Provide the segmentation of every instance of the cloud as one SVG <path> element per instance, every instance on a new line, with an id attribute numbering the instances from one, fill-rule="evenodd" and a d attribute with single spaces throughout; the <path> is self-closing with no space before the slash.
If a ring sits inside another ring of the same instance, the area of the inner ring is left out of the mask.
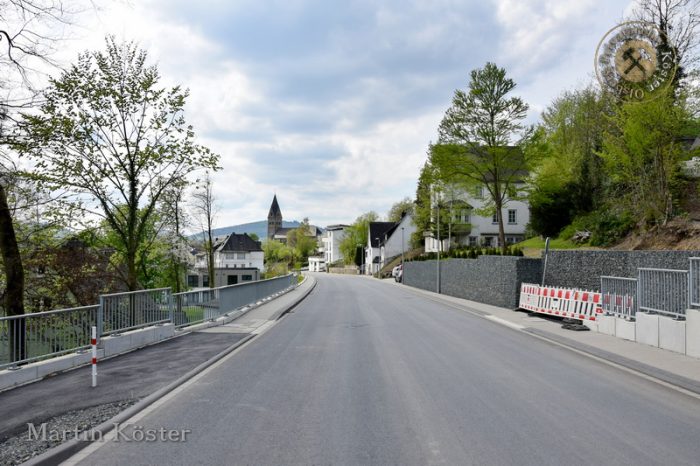
<path id="1" fill-rule="evenodd" d="M 368 209 L 384 214 L 395 201 L 414 194 L 419 170 L 425 160 L 425 152 L 455 89 L 467 87 L 469 71 L 491 60 L 506 68 L 519 85 L 518 92 L 532 105 L 531 120 L 560 92 L 588 78 L 597 41 L 621 16 L 629 1 L 494 0 L 489 2 L 395 0 L 338 2 L 322 0 L 210 0 L 205 4 L 183 0 L 150 0 L 132 4 L 114 3 L 88 29 L 84 42 L 100 48 L 104 33 L 114 33 L 119 38 L 138 40 L 158 65 L 165 84 L 181 84 L 191 90 L 186 116 L 203 143 L 222 156 L 223 170 L 214 175 L 216 193 L 221 200 L 220 226 L 265 219 L 273 193 L 277 193 L 286 219 L 309 217 L 316 224 L 347 223 Z"/>

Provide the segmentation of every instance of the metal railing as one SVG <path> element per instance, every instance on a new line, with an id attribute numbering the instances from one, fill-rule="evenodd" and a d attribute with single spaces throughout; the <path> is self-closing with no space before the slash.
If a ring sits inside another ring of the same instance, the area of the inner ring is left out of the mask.
<path id="1" fill-rule="evenodd" d="M 689 271 L 689 305 L 694 308 L 700 308 L 700 257 L 691 257 L 689 261 L 690 262 Z"/>
<path id="2" fill-rule="evenodd" d="M 172 295 L 173 301 L 173 322 L 176 327 L 182 327 L 202 322 L 206 320 L 211 320 L 221 315 L 221 310 L 219 298 L 219 289 L 202 290 L 178 293 Z"/>
<path id="3" fill-rule="evenodd" d="M 678 270 L 647 268 L 639 268 L 638 273 L 638 311 L 647 312 L 671 316 L 677 318 L 684 318 L 689 301 L 689 272 L 685 270 Z"/>
<path id="4" fill-rule="evenodd" d="M 295 274 L 270 279 L 217 288 L 174 294 L 167 288 L 100 295 L 100 304 L 89 306 L 25 314 L 21 316 L 0 317 L 0 369 L 11 367 L 84 349 L 90 345 L 91 327 L 96 326 L 99 337 L 164 323 L 171 322 L 179 328 L 213 319 L 229 312 L 266 300 L 295 286 L 297 279 Z"/>
<path id="5" fill-rule="evenodd" d="M 97 325 L 98 335 L 103 336 L 135 329 L 156 324 L 169 322 L 171 318 L 171 288 L 160 288 L 156 289 L 110 294 L 100 296 L 100 307 L 101 311 Z"/>
<path id="6" fill-rule="evenodd" d="M 90 345 L 90 330 L 97 322 L 99 305 L 89 306 L 27 314 L 19 316 L 0 317 L 0 369 L 16 366 L 17 364 L 31 362 L 85 349 Z"/>
<path id="7" fill-rule="evenodd" d="M 635 317 L 637 309 L 637 295 L 638 281 L 634 278 L 630 278 L 606 276 L 601 276 L 601 285 L 600 289 L 602 298 L 602 309 L 604 313 L 624 318 L 631 319 Z"/>
<path id="8" fill-rule="evenodd" d="M 262 300 L 280 293 L 296 284 L 296 276 L 292 274 L 265 280 L 237 284 L 217 288 L 179 293 L 172 295 L 174 306 L 173 322 L 177 327 L 181 327 L 215 319 L 225 314 L 256 303 Z"/>

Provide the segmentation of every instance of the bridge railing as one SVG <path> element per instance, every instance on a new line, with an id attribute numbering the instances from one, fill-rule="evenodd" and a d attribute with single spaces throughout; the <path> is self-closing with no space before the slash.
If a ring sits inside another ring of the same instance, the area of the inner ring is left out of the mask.
<path id="1" fill-rule="evenodd" d="M 296 286 L 297 277 L 293 273 L 281 277 L 229 286 L 172 294 L 170 288 L 163 288 L 101 295 L 99 304 L 95 305 L 12 316 L 0 317 L 0 369 L 11 367 L 86 349 L 90 344 L 91 326 L 97 327 L 98 338 L 154 325 L 171 323 L 180 328 L 216 318 L 233 311 L 268 300 Z"/>

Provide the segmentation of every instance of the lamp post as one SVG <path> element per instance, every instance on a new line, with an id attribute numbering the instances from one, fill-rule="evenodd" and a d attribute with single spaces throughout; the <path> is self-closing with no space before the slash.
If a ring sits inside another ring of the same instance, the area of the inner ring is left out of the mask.
<path id="1" fill-rule="evenodd" d="M 405 248 L 404 237 L 404 227 L 401 227 L 402 246 L 401 263 L 401 264 L 403 268 L 404 260 L 404 252 Z"/>
<path id="2" fill-rule="evenodd" d="M 380 273 L 381 249 L 379 236 L 374 239 L 376 240 L 378 245 L 379 253 L 377 264 L 377 269 L 378 267 L 377 274 L 377 278 L 380 278 Z"/>
<path id="3" fill-rule="evenodd" d="M 440 219 L 439 200 L 439 196 L 436 203 L 437 215 L 437 242 L 438 240 L 437 249 L 437 276 L 436 291 L 439 295 L 440 291 L 440 252 L 441 248 L 440 231 Z"/>

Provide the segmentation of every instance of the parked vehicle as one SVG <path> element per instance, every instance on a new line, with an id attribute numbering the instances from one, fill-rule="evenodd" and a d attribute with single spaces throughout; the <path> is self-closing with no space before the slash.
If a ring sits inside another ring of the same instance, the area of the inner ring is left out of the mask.
<path id="1" fill-rule="evenodd" d="M 400 264 L 392 270 L 392 274 L 394 277 L 396 282 L 402 282 L 403 270 L 403 264 Z"/>

